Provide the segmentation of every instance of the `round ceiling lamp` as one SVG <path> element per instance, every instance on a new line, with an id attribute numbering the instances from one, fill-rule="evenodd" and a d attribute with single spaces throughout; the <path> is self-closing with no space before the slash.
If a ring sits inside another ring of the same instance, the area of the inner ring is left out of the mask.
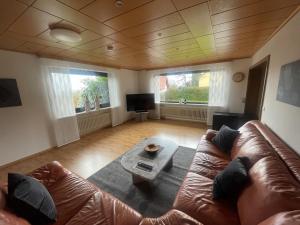
<path id="1" fill-rule="evenodd" d="M 80 42 L 82 39 L 79 33 L 73 30 L 64 28 L 53 28 L 52 30 L 51 28 L 50 34 L 52 37 L 60 41 L 65 42 L 71 42 L 73 43 Z"/>
<path id="2" fill-rule="evenodd" d="M 113 51 L 114 48 L 113 45 L 107 45 L 107 47 L 106 47 L 108 51 Z"/>
<path id="3" fill-rule="evenodd" d="M 114 4 L 115 4 L 115 6 L 119 8 L 123 6 L 124 4 L 125 3 L 121 0 L 116 0 Z"/>

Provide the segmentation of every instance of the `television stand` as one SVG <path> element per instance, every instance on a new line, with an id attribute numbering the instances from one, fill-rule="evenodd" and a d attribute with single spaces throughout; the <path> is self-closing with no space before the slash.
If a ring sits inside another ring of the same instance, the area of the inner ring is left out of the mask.
<path id="1" fill-rule="evenodd" d="M 146 121 L 148 118 L 148 116 L 149 112 L 147 111 L 136 111 L 135 114 L 135 120 L 138 122 Z"/>

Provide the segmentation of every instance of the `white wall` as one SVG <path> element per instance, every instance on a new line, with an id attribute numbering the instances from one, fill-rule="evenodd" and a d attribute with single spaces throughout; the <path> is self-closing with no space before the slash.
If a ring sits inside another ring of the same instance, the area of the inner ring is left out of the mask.
<path id="1" fill-rule="evenodd" d="M 49 148 L 54 145 L 54 138 L 52 133 L 52 129 L 47 108 L 40 71 L 39 59 L 32 55 L 17 53 L 6 51 L 0 51 L 0 78 L 16 78 L 22 102 L 22 106 L 14 107 L 0 108 L 0 165 L 5 164 Z"/>
<path id="2" fill-rule="evenodd" d="M 138 71 L 134 71 L 125 69 L 122 69 L 117 72 L 118 80 L 119 78 L 120 96 L 121 96 L 120 103 L 122 110 L 123 121 L 126 121 L 132 118 L 133 114 L 132 112 L 127 112 L 126 103 L 126 94 L 134 94 L 139 93 L 138 80 Z"/>
<path id="3" fill-rule="evenodd" d="M 245 73 L 246 77 L 242 82 L 238 83 L 232 81 L 230 76 L 229 95 L 229 101 L 228 110 L 229 112 L 242 113 L 244 112 L 244 105 L 243 99 L 245 98 L 246 94 L 248 74 L 249 68 L 251 64 L 251 58 L 236 60 L 231 61 L 231 66 L 232 74 L 236 72 L 241 72 Z M 153 75 L 167 72 L 172 71 L 191 70 L 195 70 L 205 68 L 207 65 L 200 65 L 198 66 L 184 67 L 168 69 L 156 70 L 148 70 L 150 71 L 145 70 L 139 71 L 138 80 L 139 89 L 140 93 L 146 92 L 153 92 L 151 85 L 151 79 Z"/>
<path id="4" fill-rule="evenodd" d="M 237 72 L 242 72 L 246 75 L 244 80 L 238 83 L 232 81 L 232 78 L 230 84 L 229 100 L 229 104 L 228 109 L 229 107 L 229 112 L 238 113 L 243 113 L 244 111 L 245 104 L 244 100 L 246 97 L 247 85 L 249 68 L 251 64 L 251 60 L 249 57 L 248 59 L 234 60 L 232 62 L 232 74 L 236 73 Z"/>
<path id="5" fill-rule="evenodd" d="M 262 121 L 265 123 L 294 149 L 300 154 L 300 107 L 298 107 L 282 102 L 276 100 L 280 71 L 281 66 L 283 65 L 300 59 L 300 13 L 298 13 L 264 46 L 253 56 L 252 63 L 253 65 L 266 56 L 270 54 L 270 61 L 269 70 L 266 89 L 264 103 L 264 110 L 262 114 Z"/>
<path id="6" fill-rule="evenodd" d="M 52 65 L 63 66 L 68 66 L 87 69 L 94 69 L 102 71 L 114 71 L 118 80 L 120 96 L 124 96 L 120 99 L 121 107 L 122 121 L 128 120 L 132 115 L 126 111 L 126 105 L 125 94 L 130 93 L 138 93 L 138 88 L 137 71 L 114 69 L 70 62 L 55 60 L 41 60 L 37 57 L 33 55 L 0 50 L 0 78 L 13 78 L 17 79 L 20 94 L 23 105 L 18 107 L 0 108 L 0 166 L 30 155 L 37 153 L 55 146 L 55 141 L 52 124 L 51 122 L 47 97 L 47 93 L 43 87 L 43 83 L 41 71 L 41 65 L 46 62 Z"/>

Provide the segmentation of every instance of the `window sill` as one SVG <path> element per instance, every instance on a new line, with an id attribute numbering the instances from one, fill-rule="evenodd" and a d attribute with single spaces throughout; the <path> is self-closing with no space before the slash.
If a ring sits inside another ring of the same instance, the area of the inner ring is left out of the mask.
<path id="1" fill-rule="evenodd" d="M 184 104 L 179 103 L 163 102 L 158 103 L 161 105 L 169 105 L 181 107 L 187 106 L 200 107 L 198 106 L 203 107 L 203 106 L 206 107 L 209 105 L 207 104 L 203 104 L 199 103 L 199 104 L 192 103 L 188 103 Z"/>
<path id="2" fill-rule="evenodd" d="M 104 112 L 112 110 L 111 109 L 111 107 L 107 107 L 105 108 L 95 109 L 87 112 L 87 111 L 76 113 L 76 116 L 87 115 L 87 114 L 91 114 L 99 112 Z"/>

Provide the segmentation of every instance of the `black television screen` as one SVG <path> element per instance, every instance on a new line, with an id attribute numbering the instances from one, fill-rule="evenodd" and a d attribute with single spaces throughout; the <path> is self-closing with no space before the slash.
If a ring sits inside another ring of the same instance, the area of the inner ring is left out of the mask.
<path id="1" fill-rule="evenodd" d="M 148 94 L 130 94 L 126 95 L 127 109 L 127 111 L 145 111 L 155 109 L 154 96 L 155 95 L 150 93 Z"/>
<path id="2" fill-rule="evenodd" d="M 16 79 L 0 79 L 0 107 L 7 107 L 18 106 L 22 105 L 22 104 L 18 88 L 17 84 Z"/>

